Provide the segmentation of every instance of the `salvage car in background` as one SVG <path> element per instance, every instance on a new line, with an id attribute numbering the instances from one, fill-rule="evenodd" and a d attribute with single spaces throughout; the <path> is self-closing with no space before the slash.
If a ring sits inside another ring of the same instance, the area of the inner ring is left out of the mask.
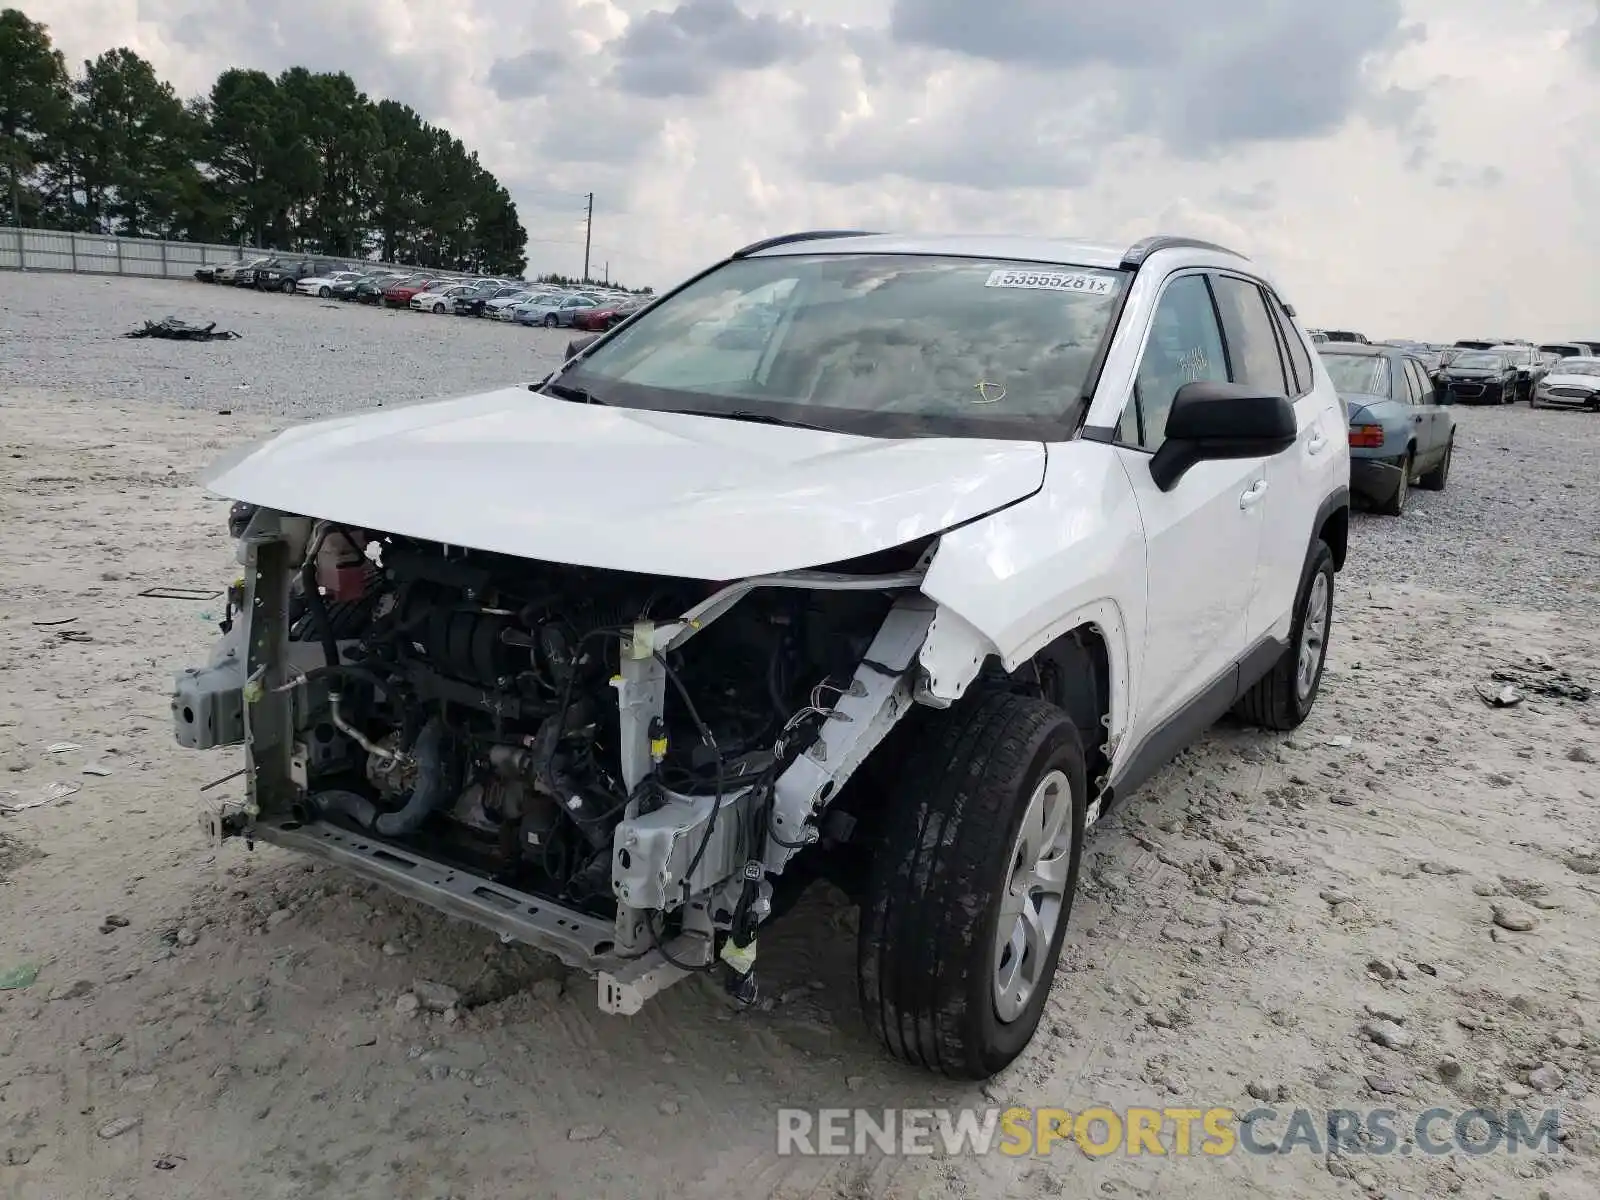
<path id="1" fill-rule="evenodd" d="M 1552 354 L 1559 358 L 1578 357 L 1592 357 L 1593 353 L 1588 347 L 1574 342 L 1553 342 L 1539 345 L 1538 350 L 1543 353 Z"/>
<path id="2" fill-rule="evenodd" d="M 602 332 L 609 329 L 637 311 L 643 304 L 643 300 L 631 299 L 629 300 L 604 302 L 592 309 L 578 311 L 571 320 L 571 324 L 574 329 L 596 332 Z"/>
<path id="3" fill-rule="evenodd" d="M 1530 402 L 1531 406 L 1564 405 L 1583 407 L 1595 412 L 1600 412 L 1600 357 L 1563 358 L 1538 385 Z"/>
<path id="4" fill-rule="evenodd" d="M 424 274 L 413 276 L 392 282 L 382 290 L 380 304 L 408 307 L 413 297 L 436 285 L 439 281 L 436 276 Z"/>
<path id="5" fill-rule="evenodd" d="M 1503 355 L 1516 373 L 1515 399 L 1524 400 L 1531 398 L 1535 386 L 1544 373 L 1544 365 L 1536 350 L 1527 344 L 1515 343 L 1495 347 L 1494 352 Z"/>
<path id="6" fill-rule="evenodd" d="M 1212 244 L 1158 237 L 1125 248 L 1048 239 L 811 233 L 749 245 L 597 340 L 542 382 L 303 425 L 228 455 L 202 478 L 235 504 L 229 522 L 243 570 L 208 664 L 179 674 L 171 704 L 177 740 L 196 749 L 244 745 L 243 796 L 208 793 L 207 830 L 312 855 L 597 975 L 601 1007 L 622 1014 L 689 974 L 717 970 L 736 999 L 756 1002 L 757 930 L 820 875 L 858 899 L 857 978 L 867 1024 L 898 1059 L 963 1079 L 988 1078 L 1023 1052 L 1044 1015 L 1076 890 L 1085 832 L 1226 711 L 1275 731 L 1300 727 L 1317 701 L 1347 537 L 1349 462 L 1339 401 L 1287 307 L 1254 263 Z M 695 330 L 786 284 L 766 346 L 721 347 Z"/>
<path id="7" fill-rule="evenodd" d="M 295 289 L 301 294 L 328 298 L 334 296 L 334 289 L 341 284 L 348 283 L 353 284 L 363 277 L 363 272 L 353 269 L 346 269 L 323 274 L 314 274 L 298 281 Z"/>
<path id="8" fill-rule="evenodd" d="M 1433 491 L 1445 489 L 1452 459 L 1455 416 L 1449 409 L 1438 404 L 1435 386 L 1419 358 L 1397 347 L 1327 344 L 1318 348 L 1319 355 L 1347 409 L 1352 491 L 1388 515 L 1402 514 L 1413 482 Z"/>
<path id="9" fill-rule="evenodd" d="M 577 313 L 594 309 L 603 302 L 597 296 L 584 294 L 545 297 L 541 300 L 525 302 L 515 310 L 517 323 L 528 325 L 541 325 L 546 328 L 570 327 Z"/>
<path id="10" fill-rule="evenodd" d="M 1506 405 L 1514 400 L 1518 390 L 1517 371 L 1503 354 L 1488 350 L 1461 349 L 1441 372 L 1440 381 L 1447 403 Z"/>

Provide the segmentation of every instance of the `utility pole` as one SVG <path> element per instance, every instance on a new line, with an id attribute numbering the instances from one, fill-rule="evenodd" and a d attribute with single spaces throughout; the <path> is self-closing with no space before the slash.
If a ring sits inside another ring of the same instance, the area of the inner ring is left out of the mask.
<path id="1" fill-rule="evenodd" d="M 585 253 L 583 275 L 583 283 L 589 283 L 592 224 L 594 193 L 590 192 L 587 196 L 586 233 L 585 240 Z"/>

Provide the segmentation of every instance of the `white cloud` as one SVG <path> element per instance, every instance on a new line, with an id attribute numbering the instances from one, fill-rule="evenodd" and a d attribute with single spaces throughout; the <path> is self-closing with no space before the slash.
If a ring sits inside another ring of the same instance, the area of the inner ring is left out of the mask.
<path id="1" fill-rule="evenodd" d="M 1593 232 L 1600 178 L 1590 146 L 1600 113 L 1600 7 L 1592 0 L 1359 0 L 1331 8 L 1311 0 L 1086 0 L 1067 7 L 1054 0 L 627 0 L 269 0 L 220 8 L 193 0 L 28 0 L 73 63 L 119 44 L 145 55 L 184 95 L 202 92 L 225 67 L 346 69 L 368 93 L 403 99 L 462 138 L 518 197 L 535 268 L 580 269 L 584 193 L 597 193 L 593 259 L 624 280 L 667 285 L 748 239 L 803 227 L 982 229 L 1130 238 L 1159 229 L 1211 236 L 1269 263 L 1309 323 L 1358 327 L 1374 335 L 1453 337 L 1489 328 L 1537 337 L 1600 336 L 1600 241 Z"/>

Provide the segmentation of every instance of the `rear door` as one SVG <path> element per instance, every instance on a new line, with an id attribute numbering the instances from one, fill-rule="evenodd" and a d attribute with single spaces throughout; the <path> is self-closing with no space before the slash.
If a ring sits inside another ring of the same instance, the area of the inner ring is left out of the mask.
<path id="1" fill-rule="evenodd" d="M 1432 395 L 1424 371 L 1416 360 L 1404 357 L 1401 361 L 1408 384 L 1413 410 L 1413 424 L 1417 438 L 1419 467 L 1430 467 L 1435 464 L 1442 451 L 1442 443 L 1437 406 L 1432 403 Z"/>
<path id="2" fill-rule="evenodd" d="M 1348 438 L 1341 404 L 1332 389 L 1317 390 L 1309 355 L 1292 323 L 1282 328 L 1274 310 L 1282 307 L 1255 279 L 1220 272 L 1213 277 L 1234 381 L 1286 396 L 1294 406 L 1297 428 L 1297 443 L 1265 462 L 1265 485 L 1260 562 L 1249 603 L 1247 635 L 1252 646 L 1271 636 L 1286 639 L 1310 542 L 1312 523 L 1324 497 L 1334 489 L 1328 474 L 1338 439 Z"/>

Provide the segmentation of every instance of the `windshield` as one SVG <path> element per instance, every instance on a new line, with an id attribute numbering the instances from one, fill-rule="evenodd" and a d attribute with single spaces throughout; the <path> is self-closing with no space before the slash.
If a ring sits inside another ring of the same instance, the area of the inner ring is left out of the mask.
<path id="1" fill-rule="evenodd" d="M 1476 352 L 1466 352 L 1457 355 L 1452 361 L 1451 366 L 1455 368 L 1474 370 L 1499 370 L 1505 365 L 1503 358 L 1499 354 Z"/>
<path id="2" fill-rule="evenodd" d="M 1552 374 L 1563 375 L 1575 375 L 1600 376 L 1600 360 L 1574 360 L 1568 359 L 1553 369 Z"/>
<path id="3" fill-rule="evenodd" d="M 856 254 L 758 257 L 730 262 L 631 320 L 620 332 L 577 361 L 566 376 L 604 402 L 642 408 L 760 416 L 875 436 L 1040 437 L 1040 424 L 1071 421 L 1125 279 L 1115 271 L 954 257 Z"/>
<path id="4" fill-rule="evenodd" d="M 1388 397 L 1390 393 L 1389 359 L 1383 356 L 1346 354 L 1322 351 L 1321 357 L 1337 392 Z"/>

